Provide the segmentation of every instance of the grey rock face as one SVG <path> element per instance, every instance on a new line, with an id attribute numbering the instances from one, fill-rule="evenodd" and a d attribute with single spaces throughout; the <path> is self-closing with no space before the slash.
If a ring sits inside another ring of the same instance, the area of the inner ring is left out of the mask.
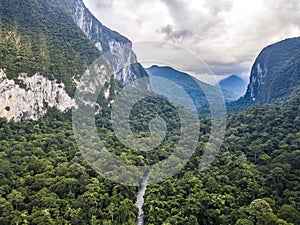
<path id="1" fill-rule="evenodd" d="M 59 84 L 54 80 L 50 80 L 36 73 L 33 77 L 28 77 L 27 74 L 20 74 L 18 78 L 19 82 L 22 83 L 22 88 L 13 80 L 7 78 L 5 73 L 2 69 L 0 72 L 0 117 L 4 117 L 10 120 L 18 121 L 22 119 L 29 120 L 38 120 L 47 113 L 47 106 L 54 107 L 63 112 L 71 108 L 75 105 L 73 99 L 69 97 L 64 88 L 64 84 Z"/>
<path id="2" fill-rule="evenodd" d="M 114 72 L 115 78 L 123 84 L 130 84 L 135 80 L 142 77 L 146 77 L 147 75 L 146 71 L 143 68 L 137 61 L 136 55 L 132 50 L 132 43 L 128 39 L 116 32 L 111 30 L 103 25 L 100 21 L 95 18 L 92 14 L 85 6 L 82 0 L 67 0 L 71 12 L 74 19 L 77 24 L 86 35 L 104 55 L 110 65 L 112 71 Z"/>

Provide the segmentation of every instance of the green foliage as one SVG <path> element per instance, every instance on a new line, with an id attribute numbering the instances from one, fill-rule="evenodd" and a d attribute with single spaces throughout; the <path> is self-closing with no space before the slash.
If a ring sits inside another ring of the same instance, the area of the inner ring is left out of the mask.
<path id="1" fill-rule="evenodd" d="M 236 223 L 234 224 L 237 225 L 254 225 L 254 224 L 251 220 L 247 219 L 238 219 Z"/>
<path id="2" fill-rule="evenodd" d="M 230 118 L 224 142 L 219 155 L 207 170 L 200 172 L 198 167 L 210 130 L 210 119 L 201 119 L 201 134 L 195 154 L 182 171 L 166 181 L 147 188 L 144 207 L 146 224 L 299 224 L 300 215 L 299 195 L 300 191 L 299 168 L 299 142 L 300 133 L 298 124 L 299 97 L 295 97 L 281 107 L 274 106 L 254 107 Z M 0 224 L 135 224 L 137 212 L 137 208 L 134 204 L 136 196 L 136 189 L 112 183 L 104 179 L 88 166 L 78 151 L 73 134 L 70 113 L 64 114 L 50 108 L 48 115 L 39 122 L 14 123 L 0 118 Z M 148 153 L 140 153 L 121 144 L 114 135 L 111 125 L 110 108 L 104 107 L 101 115 L 96 118 L 100 138 L 105 142 L 110 152 L 121 161 L 134 165 L 150 165 L 169 156 L 178 137 L 179 120 L 174 108 L 161 98 L 145 99 L 135 106 L 131 113 L 130 122 L 132 131 L 141 137 L 147 137 L 149 130 L 148 124 L 155 116 L 167 114 L 165 118 L 169 131 L 162 145 Z M 109 85 L 115 85 L 112 79 Z M 104 102 L 111 100 L 99 99 Z"/>
<path id="3" fill-rule="evenodd" d="M 224 142 L 221 151 L 213 163 L 207 170 L 202 172 L 198 171 L 198 166 L 201 158 L 202 150 L 201 140 L 198 150 L 183 171 L 163 183 L 149 187 L 146 192 L 144 208 L 146 222 L 150 224 L 187 224 L 188 218 L 195 218 L 198 224 L 296 224 L 300 224 L 299 214 L 300 210 L 299 199 L 300 188 L 299 151 L 300 147 L 298 113 L 300 100 L 300 96 L 295 96 L 280 107 L 271 105 L 259 106 L 252 107 L 239 114 L 232 116 L 229 120 Z M 204 137 L 208 134 L 209 130 L 204 129 Z M 202 145 L 207 140 L 203 138 Z"/>
<path id="4" fill-rule="evenodd" d="M 93 170 L 89 167 L 79 153 L 74 139 L 69 115 L 64 115 L 54 110 L 40 122 L 10 123 L 0 118 L 0 224 L 37 224 L 108 224 L 114 225 L 123 224 L 135 224 L 137 209 L 134 204 L 135 198 L 135 188 L 125 187 L 114 184 L 102 178 Z M 114 205 L 113 210 L 110 205 Z"/>
<path id="5" fill-rule="evenodd" d="M 287 221 L 288 222 L 292 223 L 298 221 L 299 223 L 300 219 L 300 212 L 296 210 L 293 206 L 284 204 L 279 210 L 278 213 L 278 217 L 279 217 Z"/>
<path id="6" fill-rule="evenodd" d="M 299 222 L 299 200 L 297 196 L 299 192 L 299 129 L 297 125 L 298 96 L 280 108 L 275 106 L 255 107 L 232 117 L 229 122 L 225 140 L 221 152 L 207 171 L 199 172 L 198 167 L 209 133 L 210 120 L 201 119 L 201 135 L 199 145 L 195 154 L 182 172 L 164 182 L 147 188 L 144 208 L 145 212 L 145 219 L 148 224 L 286 224 Z M 0 162 L 1 224 L 15 223 L 44 224 L 98 224 L 135 224 L 137 209 L 135 205 L 135 189 L 111 183 L 101 177 L 85 163 L 77 149 L 74 138 L 69 114 L 64 115 L 54 110 L 50 110 L 48 116 L 39 122 L 14 123 L 0 119 Z M 178 134 L 178 117 L 173 108 L 162 99 L 146 99 L 135 106 L 131 116 L 131 127 L 134 133 L 147 137 L 149 130 L 147 123 L 155 116 L 168 112 L 167 125 L 170 129 L 164 144 L 151 153 L 142 155 L 122 145 L 114 136 L 109 118 L 110 108 L 103 108 L 102 115 L 96 119 L 100 138 L 104 140 L 112 153 L 122 161 L 135 165 L 152 164 L 168 156 L 172 151 L 172 144 Z"/>
<path id="7" fill-rule="evenodd" d="M 261 199 L 257 199 L 253 201 L 252 201 L 249 207 L 249 214 L 254 217 L 254 220 L 259 224 L 271 224 L 271 223 L 276 221 L 276 218 L 270 206 L 265 200 Z"/>

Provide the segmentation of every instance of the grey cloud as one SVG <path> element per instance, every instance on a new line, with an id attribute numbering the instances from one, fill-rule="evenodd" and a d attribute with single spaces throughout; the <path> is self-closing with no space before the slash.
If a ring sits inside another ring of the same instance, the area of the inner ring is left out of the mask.
<path id="1" fill-rule="evenodd" d="M 263 9 L 258 4 L 258 9 L 250 12 L 258 15 L 252 20 L 246 17 L 250 15 L 245 14 L 241 22 L 246 20 L 248 22 L 243 26 L 235 27 L 236 30 L 228 25 L 226 16 L 231 16 L 232 10 L 234 5 L 238 1 L 226 0 L 213 1 L 209 0 L 204 0 L 202 6 L 197 8 L 191 8 L 191 1 L 183 0 L 161 0 L 167 7 L 174 21 L 174 27 L 169 25 L 162 28 L 161 32 L 166 34 L 168 40 L 175 40 L 186 46 L 192 47 L 209 65 L 214 73 L 222 75 L 231 73 L 240 74 L 249 72 L 252 64 L 261 49 L 267 45 L 280 40 L 286 38 L 292 27 L 296 27 L 300 30 L 300 4 L 299 0 L 278 1 L 279 0 L 267 0 L 263 1 Z M 174 38 L 176 32 L 183 31 L 187 31 L 193 29 L 193 35 L 188 39 L 185 38 L 179 39 Z M 230 62 L 225 58 L 230 56 Z M 232 31 L 237 33 L 232 35 Z"/>
<path id="2" fill-rule="evenodd" d="M 232 6 L 232 2 L 228 2 L 227 0 L 222 0 L 216 1 L 206 0 L 201 8 L 200 7 L 196 8 L 197 7 L 191 8 L 189 4 L 191 1 L 183 0 L 160 0 L 166 5 L 169 10 L 170 15 L 172 16 L 176 24 L 175 24 L 178 30 L 184 30 L 186 29 L 191 30 L 195 30 L 198 36 L 202 38 L 208 38 L 217 33 L 225 32 L 225 26 L 222 26 L 225 20 L 223 12 L 229 11 Z M 216 26 L 218 29 L 216 30 Z"/>
<path id="3" fill-rule="evenodd" d="M 168 25 L 162 28 L 161 28 L 160 32 L 165 34 L 167 39 L 167 40 L 171 40 L 176 42 L 179 41 L 180 41 L 187 37 L 193 36 L 193 32 L 187 29 L 182 29 L 176 30 L 172 25 Z"/>
<path id="4" fill-rule="evenodd" d="M 211 15 L 215 16 L 221 13 L 221 12 L 228 11 L 232 8 L 234 2 L 226 0 L 222 0 L 216 1 L 206 0 L 205 2 L 205 6 L 209 11 Z"/>
<path id="5" fill-rule="evenodd" d="M 89 2 L 97 14 L 100 20 L 108 21 L 108 25 L 135 41 L 152 40 L 168 41 L 177 43 L 192 51 L 210 66 L 214 73 L 221 75 L 234 73 L 238 75 L 248 73 L 256 57 L 262 49 L 267 45 L 286 38 L 300 35 L 300 0 L 263 0 L 251 1 L 247 0 L 243 1 L 239 0 L 220 0 L 216 1 L 208 0 L 147 0 L 143 1 L 133 0 L 125 0 L 117 2 L 114 0 L 83 0 Z M 191 62 L 187 59 L 178 58 L 180 55 L 179 51 L 170 51 L 169 57 L 174 57 L 174 63 L 195 72 L 197 67 L 194 62 Z M 149 50 L 142 51 L 141 54 L 145 54 L 153 49 L 149 48 Z M 139 21 L 147 21 L 138 27 Z M 149 6 L 153 6 L 150 13 L 144 13 L 149 11 Z M 149 21 L 155 21 L 155 23 L 149 23 Z"/>
<path id="6" fill-rule="evenodd" d="M 167 0 L 161 0 L 169 9 L 172 14 L 176 13 L 179 18 L 186 15 L 188 11 L 188 10 L 184 1 L 176 0 L 171 0 L 173 1 Z"/>

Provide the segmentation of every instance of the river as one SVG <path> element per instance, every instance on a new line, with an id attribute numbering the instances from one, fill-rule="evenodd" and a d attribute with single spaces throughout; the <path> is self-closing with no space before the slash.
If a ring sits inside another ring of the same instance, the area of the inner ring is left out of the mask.
<path id="1" fill-rule="evenodd" d="M 145 173 L 142 184 L 141 183 L 140 189 L 137 194 L 137 200 L 135 204 L 137 205 L 138 209 L 138 216 L 137 220 L 136 225 L 144 225 L 144 221 L 143 216 L 144 212 L 142 207 L 143 207 L 144 202 L 144 198 L 145 192 L 147 188 L 148 181 L 149 179 L 150 171 L 149 171 Z"/>

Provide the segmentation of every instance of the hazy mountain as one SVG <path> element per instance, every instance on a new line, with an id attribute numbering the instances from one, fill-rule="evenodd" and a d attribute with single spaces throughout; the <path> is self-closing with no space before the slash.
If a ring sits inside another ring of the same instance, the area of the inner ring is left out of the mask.
<path id="1" fill-rule="evenodd" d="M 238 95 L 238 96 L 242 96 L 245 94 L 247 87 L 247 83 L 242 79 L 238 76 L 236 75 L 232 75 L 222 80 L 218 83 L 220 87 L 224 90 L 226 90 L 234 93 Z"/>
<path id="2" fill-rule="evenodd" d="M 184 90 L 192 100 L 196 108 L 199 110 L 207 109 L 208 103 L 206 94 L 209 94 L 211 96 L 216 95 L 220 92 L 219 96 L 222 95 L 222 90 L 209 84 L 200 81 L 190 75 L 186 73 L 181 72 L 170 67 L 160 67 L 155 65 L 146 69 L 146 70 L 150 77 L 151 89 L 156 92 L 162 95 L 172 96 L 174 101 L 182 103 L 182 105 L 185 105 L 185 99 L 183 99 L 182 94 L 174 86 L 174 90 L 168 86 L 169 84 L 159 79 L 154 78 L 164 78 L 168 80 L 173 82 Z M 237 99 L 237 95 L 229 91 L 223 90 L 224 96 L 224 101 L 229 102 Z"/>

